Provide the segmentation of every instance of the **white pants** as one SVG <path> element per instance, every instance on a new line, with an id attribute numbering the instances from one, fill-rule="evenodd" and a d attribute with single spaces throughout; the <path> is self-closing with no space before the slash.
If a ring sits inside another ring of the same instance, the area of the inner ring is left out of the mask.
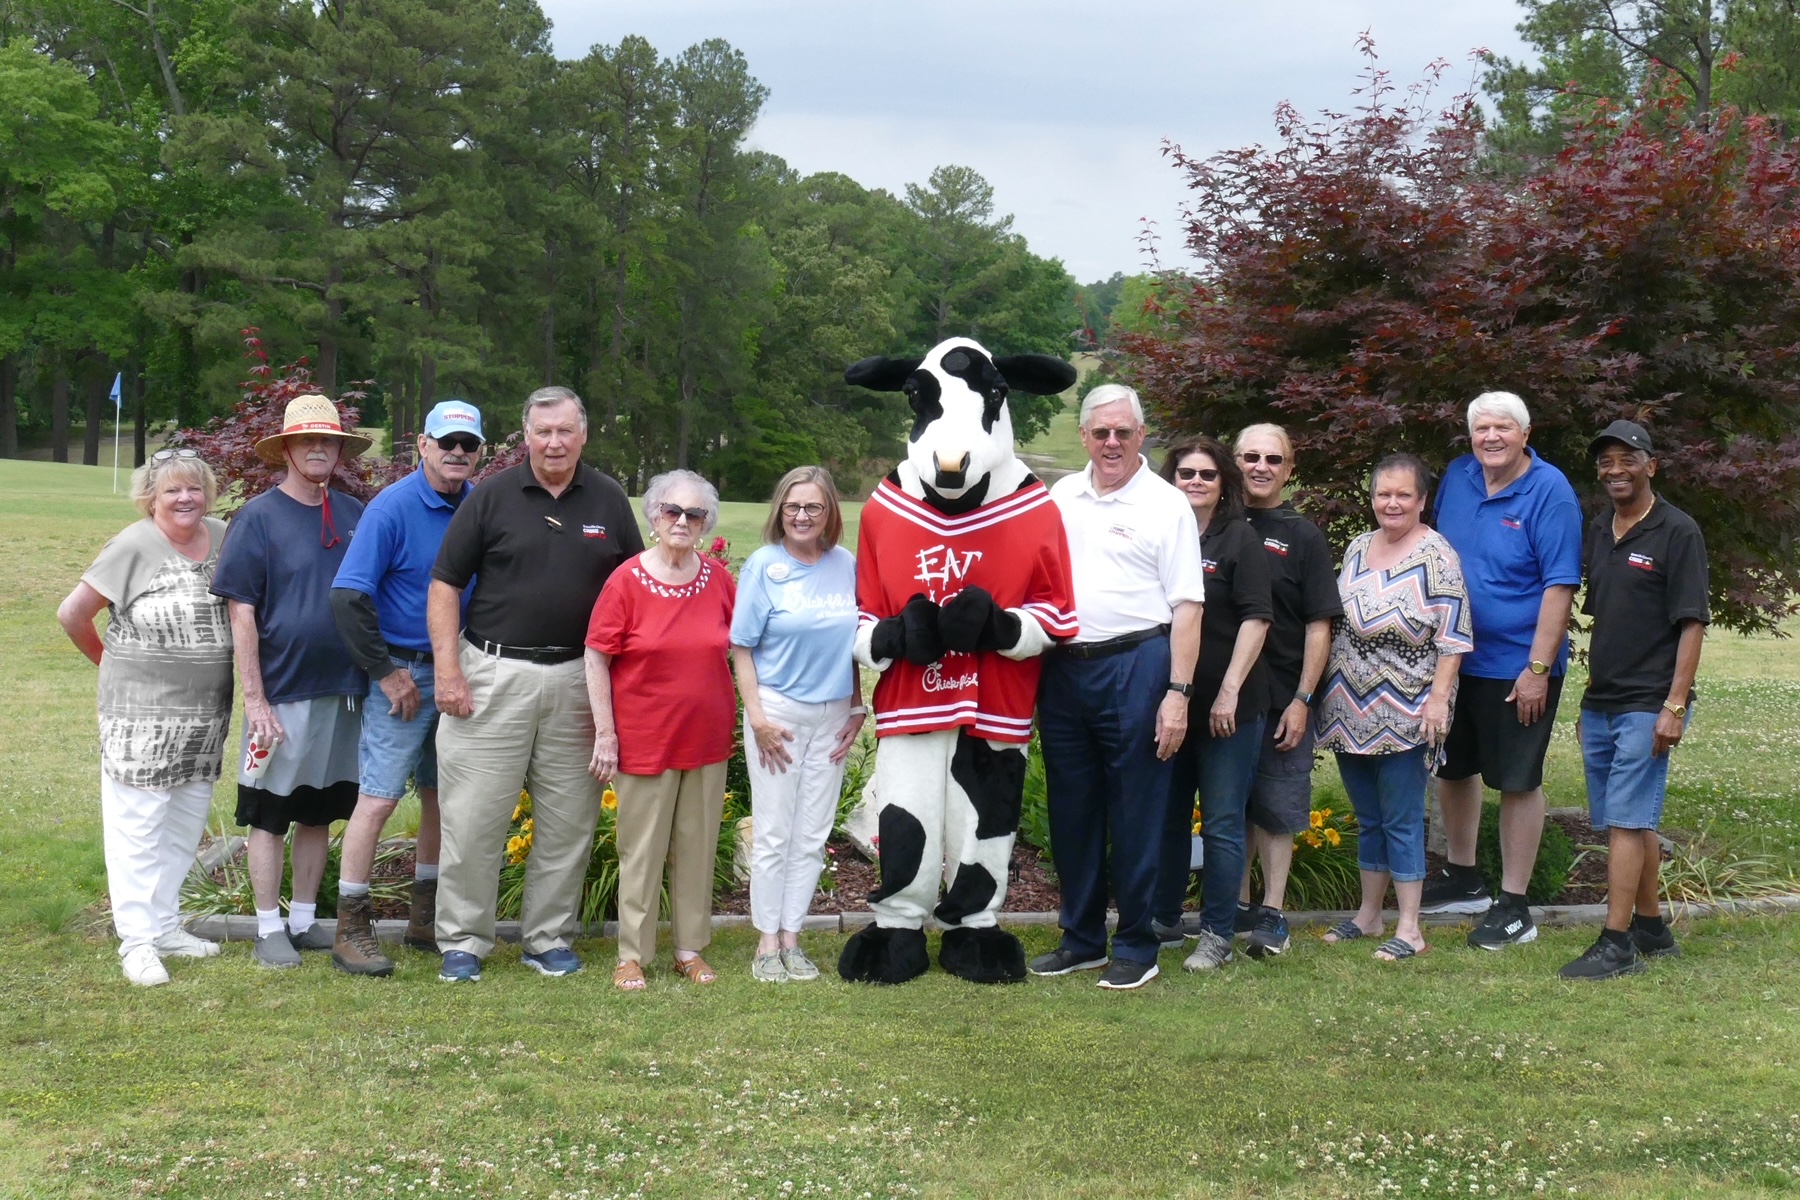
<path id="1" fill-rule="evenodd" d="M 115 929 L 120 939 L 119 955 L 151 943 L 179 926 L 180 887 L 195 863 L 195 856 L 210 810 L 214 787 L 211 781 L 195 781 L 164 789 L 147 789 L 120 783 L 101 771 L 101 793 L 104 853 Z"/>
<path id="2" fill-rule="evenodd" d="M 744 740 L 751 786 L 753 838 L 749 890 L 753 926 L 764 935 L 799 931 L 808 912 L 823 866 L 822 851 L 833 827 L 844 774 L 844 763 L 831 763 L 830 754 L 849 716 L 849 697 L 823 703 L 807 703 L 789 699 L 763 685 L 758 690 L 766 715 L 794 735 L 785 745 L 792 759 L 785 772 L 771 772 L 762 766 L 753 733 L 746 720 Z"/>

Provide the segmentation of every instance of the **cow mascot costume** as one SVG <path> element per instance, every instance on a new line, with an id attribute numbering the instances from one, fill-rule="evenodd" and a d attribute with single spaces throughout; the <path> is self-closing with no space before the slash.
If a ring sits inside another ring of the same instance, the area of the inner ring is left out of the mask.
<path id="1" fill-rule="evenodd" d="M 1016 456 L 1006 398 L 1009 388 L 1048 396 L 1072 386 L 1077 372 L 1062 359 L 1043 355 L 993 356 L 971 339 L 943 341 L 922 359 L 868 358 L 846 369 L 845 381 L 876 391 L 904 391 L 914 415 L 906 459 L 874 490 L 863 510 L 857 549 L 858 662 L 881 673 L 873 698 L 879 747 L 874 770 L 881 886 L 868 897 L 877 920 L 851 937 L 839 961 L 845 980 L 898 985 L 930 968 L 923 923 L 929 913 L 945 926 L 938 961 L 947 972 L 986 984 L 1024 979 L 1024 954 L 1018 939 L 998 927 L 1018 821 L 1042 652 L 1077 631 L 1066 541 L 1058 510 L 1044 487 Z"/>

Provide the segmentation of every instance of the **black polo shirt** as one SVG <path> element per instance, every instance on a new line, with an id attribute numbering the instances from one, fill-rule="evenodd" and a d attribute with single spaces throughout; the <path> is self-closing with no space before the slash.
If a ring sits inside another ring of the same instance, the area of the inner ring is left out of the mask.
<path id="1" fill-rule="evenodd" d="M 561 495 L 553 496 L 537 480 L 529 461 L 497 473 L 472 491 L 451 520 L 431 576 L 459 589 L 476 580 L 465 620 L 470 637 L 521 647 L 582 647 L 596 600 L 609 575 L 621 562 L 645 549 L 628 496 L 616 481 L 583 463 Z"/>
<path id="2" fill-rule="evenodd" d="M 1210 712 L 1234 653 L 1239 626 L 1249 619 L 1273 620 L 1268 566 L 1253 527 L 1243 518 L 1226 520 L 1215 517 L 1200 537 L 1205 594 L 1200 651 L 1191 703 L 1190 730 L 1206 731 L 1210 725 L 1201 714 Z M 1265 715 L 1269 705 L 1269 675 L 1260 654 L 1240 688 L 1236 719 L 1241 725 Z"/>
<path id="3" fill-rule="evenodd" d="M 1248 510 L 1249 522 L 1262 541 L 1269 567 L 1274 615 L 1262 658 L 1269 673 L 1270 711 L 1284 710 L 1295 697 L 1303 666 L 1306 625 L 1313 621 L 1339 617 L 1343 607 L 1329 543 L 1318 527 L 1288 504 L 1273 508 Z"/>
<path id="4" fill-rule="evenodd" d="M 1652 510 L 1618 542 L 1613 541 L 1611 506 L 1589 523 L 1582 551 L 1587 588 L 1581 612 L 1593 618 L 1589 652 L 1589 680 L 1581 707 L 1604 713 L 1657 712 L 1667 699 L 1674 675 L 1681 623 L 1690 619 L 1709 624 L 1708 571 L 1703 535 L 1693 519 L 1658 496 Z"/>

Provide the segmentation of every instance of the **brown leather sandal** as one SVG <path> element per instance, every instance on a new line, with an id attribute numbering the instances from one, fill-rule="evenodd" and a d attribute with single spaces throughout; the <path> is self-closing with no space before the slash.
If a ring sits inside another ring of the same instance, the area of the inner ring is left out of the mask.
<path id="1" fill-rule="evenodd" d="M 634 960 L 628 960 L 619 963 L 615 968 L 612 979 L 615 988 L 625 991 L 643 990 L 646 986 L 645 977 L 640 964 Z"/>
<path id="2" fill-rule="evenodd" d="M 703 958 L 697 955 L 688 959 L 675 959 L 674 970 L 692 983 L 701 985 L 713 983 L 717 978 L 716 974 Z"/>

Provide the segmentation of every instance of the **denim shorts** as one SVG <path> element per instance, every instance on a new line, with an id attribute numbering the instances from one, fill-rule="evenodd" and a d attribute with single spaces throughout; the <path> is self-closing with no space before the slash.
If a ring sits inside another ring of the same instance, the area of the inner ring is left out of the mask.
<path id="1" fill-rule="evenodd" d="M 1275 748 L 1276 733 L 1281 713 L 1272 710 L 1266 723 L 1259 764 L 1249 797 L 1247 816 L 1251 823 L 1271 834 L 1297 834 L 1309 829 L 1312 806 L 1312 773 L 1314 764 L 1315 734 L 1312 722 L 1308 720 L 1300 742 L 1293 750 L 1283 751 Z"/>
<path id="2" fill-rule="evenodd" d="M 1596 830 L 1612 828 L 1654 830 L 1659 826 L 1665 798 L 1670 755 L 1653 756 L 1654 732 L 1659 712 L 1602 713 L 1583 708 L 1580 715 L 1580 738 L 1588 793 L 1591 827 Z"/>
<path id="3" fill-rule="evenodd" d="M 434 666 L 429 663 L 410 663 L 396 658 L 391 660 L 399 670 L 409 671 L 420 694 L 420 708 L 410 722 L 390 713 L 391 703 L 378 682 L 371 681 L 364 709 L 359 755 L 360 793 L 387 800 L 399 800 L 405 795 L 408 778 L 412 777 L 421 791 L 439 786 L 435 740 L 439 717 L 434 700 Z"/>

